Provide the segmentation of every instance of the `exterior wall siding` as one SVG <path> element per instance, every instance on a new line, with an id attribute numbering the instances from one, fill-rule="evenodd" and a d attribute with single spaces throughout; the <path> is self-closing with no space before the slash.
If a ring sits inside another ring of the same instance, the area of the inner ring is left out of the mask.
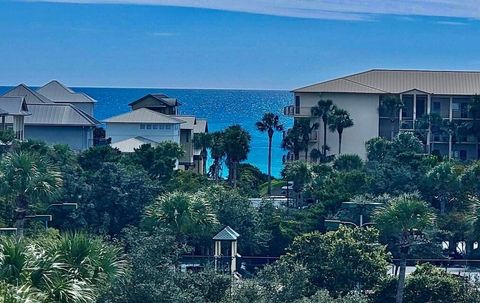
<path id="1" fill-rule="evenodd" d="M 162 129 L 140 129 L 140 123 L 107 123 L 106 128 L 106 136 L 111 138 L 113 143 L 125 140 L 131 138 L 139 136 L 152 140 L 156 142 L 160 142 L 171 141 L 180 144 L 180 135 L 179 124 L 168 124 L 172 127 L 169 129 L 164 128 Z"/>
<path id="2" fill-rule="evenodd" d="M 310 115 L 310 109 L 316 105 L 320 99 L 329 99 L 333 101 L 333 104 L 348 111 L 354 122 L 354 126 L 344 130 L 342 141 L 342 154 L 357 154 L 363 158 L 366 158 L 365 142 L 379 135 L 379 115 L 378 111 L 379 101 L 379 95 L 375 94 L 324 93 L 321 96 L 316 93 L 298 93 L 295 95 L 300 97 L 301 115 Z M 338 154 L 338 133 L 327 130 L 327 144 L 330 148 L 330 154 Z M 320 139 L 312 143 L 310 150 L 316 148 L 320 150 L 323 143 L 323 124 L 320 117 L 314 120 L 319 123 L 320 127 L 317 131 L 317 138 Z"/>
<path id="3" fill-rule="evenodd" d="M 48 145 L 63 144 L 68 145 L 72 150 L 81 151 L 90 148 L 93 144 L 93 129 L 89 127 L 73 126 L 47 126 L 29 125 L 25 125 L 25 138 L 28 139 L 40 140 L 45 141 Z"/>

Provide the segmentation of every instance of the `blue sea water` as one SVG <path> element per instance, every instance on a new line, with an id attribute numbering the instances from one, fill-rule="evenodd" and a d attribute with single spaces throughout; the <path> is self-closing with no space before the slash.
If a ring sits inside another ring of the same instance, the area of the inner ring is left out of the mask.
<path id="1" fill-rule="evenodd" d="M 262 116 L 264 112 L 273 112 L 280 116 L 283 124 L 288 128 L 294 121 L 282 115 L 283 107 L 292 103 L 292 95 L 289 91 L 245 90 L 193 89 L 167 89 L 133 88 L 94 88 L 80 87 L 73 90 L 86 93 L 98 101 L 95 110 L 95 117 L 100 120 L 129 111 L 129 103 L 149 93 L 163 93 L 171 97 L 177 98 L 182 104 L 180 108 L 181 114 L 189 114 L 208 119 L 209 131 L 221 130 L 233 124 L 239 124 L 244 128 L 249 131 L 252 137 L 251 149 L 247 162 L 256 166 L 266 173 L 267 169 L 267 158 L 268 144 L 267 135 L 256 130 L 255 124 Z M 272 172 L 273 176 L 279 176 L 282 166 L 282 156 L 284 152 L 280 147 L 281 133 L 276 133 L 273 140 L 272 159 Z M 0 87 L 0 94 L 9 89 L 6 87 Z"/>

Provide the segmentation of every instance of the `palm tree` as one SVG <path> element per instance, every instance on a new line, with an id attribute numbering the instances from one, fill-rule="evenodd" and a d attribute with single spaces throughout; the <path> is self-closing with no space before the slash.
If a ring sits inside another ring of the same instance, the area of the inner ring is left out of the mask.
<path id="1" fill-rule="evenodd" d="M 15 207 L 15 225 L 19 237 L 23 236 L 24 224 L 28 209 L 32 203 L 39 202 L 46 202 L 52 199 L 62 184 L 62 178 L 60 172 L 40 155 L 21 151 L 7 154 L 0 163 L 0 192 L 13 200 Z"/>
<path id="2" fill-rule="evenodd" d="M 221 169 L 223 159 L 225 156 L 225 151 L 224 136 L 223 132 L 218 131 L 210 134 L 211 144 L 210 148 L 211 156 L 213 160 L 213 164 L 210 170 L 211 175 L 215 181 L 219 181 Z"/>
<path id="3" fill-rule="evenodd" d="M 470 115 L 472 119 L 471 121 L 466 121 L 461 124 L 460 128 L 468 135 L 475 137 L 476 141 L 476 147 L 477 151 L 479 150 L 480 134 L 480 95 L 476 95 L 472 98 L 472 102 L 470 103 L 469 110 Z"/>
<path id="4" fill-rule="evenodd" d="M 294 154 L 294 159 L 297 160 L 299 159 L 299 155 L 300 151 L 304 149 L 303 138 L 300 129 L 296 123 L 295 122 L 292 128 L 288 129 L 282 141 L 281 146 L 282 148 L 291 152 Z"/>
<path id="5" fill-rule="evenodd" d="M 261 121 L 256 122 L 257 129 L 261 132 L 266 132 L 268 136 L 268 191 L 268 195 L 271 195 L 271 169 L 272 147 L 272 141 L 273 135 L 275 131 L 281 132 L 284 129 L 282 124 L 279 121 L 279 116 L 272 113 L 265 113 Z"/>
<path id="6" fill-rule="evenodd" d="M 459 177 L 459 173 L 455 163 L 451 161 L 446 161 L 437 165 L 428 171 L 425 177 L 426 184 L 432 191 L 435 198 L 439 201 L 440 205 L 440 214 L 443 215 L 446 213 L 446 207 L 457 199 L 461 184 Z"/>
<path id="7" fill-rule="evenodd" d="M 328 120 L 331 113 L 333 109 L 333 101 L 331 100 L 324 100 L 322 99 L 318 101 L 317 106 L 311 108 L 311 112 L 312 116 L 317 117 L 321 117 L 321 118 L 323 122 L 323 144 L 322 149 L 324 157 L 326 157 L 327 151 L 327 146 L 326 142 L 327 130 Z"/>
<path id="8" fill-rule="evenodd" d="M 390 140 L 393 140 L 395 132 L 395 123 L 399 118 L 399 112 L 404 106 L 404 104 L 402 100 L 397 95 L 387 94 L 389 95 L 382 96 L 380 104 L 380 111 L 387 115 L 390 121 L 391 125 L 391 133 Z"/>
<path id="9" fill-rule="evenodd" d="M 309 151 L 310 138 L 312 131 L 318 129 L 319 125 L 320 124 L 316 123 L 311 124 L 311 120 L 308 118 L 299 118 L 295 121 L 296 125 L 293 127 L 297 127 L 298 131 L 301 135 L 302 140 L 302 144 L 305 154 L 305 161 L 309 160 L 308 159 Z"/>
<path id="10" fill-rule="evenodd" d="M 340 156 L 341 153 L 342 141 L 342 135 L 345 128 L 353 127 L 354 123 L 350 116 L 347 110 L 335 107 L 334 108 L 331 115 L 330 115 L 328 120 L 329 126 L 330 131 L 335 132 L 335 130 L 338 134 L 339 140 L 339 148 L 338 152 Z"/>
<path id="11" fill-rule="evenodd" d="M 202 163 L 203 165 L 202 169 L 203 173 L 206 173 L 206 169 L 208 154 L 208 149 L 212 147 L 212 136 L 208 133 L 198 133 L 194 135 L 193 139 L 194 147 L 201 150 Z"/>
<path id="12" fill-rule="evenodd" d="M 172 229 L 178 237 L 184 237 L 187 235 L 201 234 L 208 230 L 212 230 L 218 222 L 214 211 L 212 207 L 208 202 L 204 195 L 197 193 L 195 195 L 182 192 L 173 192 L 160 196 L 147 210 L 147 216 L 157 222 Z"/>
<path id="13" fill-rule="evenodd" d="M 61 236 L 50 235 L 34 239 L 24 238 L 16 239 L 12 237 L 0 237 L 0 302 L 75 303 L 94 303 L 103 291 L 116 280 L 124 276 L 126 272 L 127 265 L 119 247 L 105 243 L 100 238 L 74 233 Z"/>
<path id="14" fill-rule="evenodd" d="M 242 161 L 246 160 L 250 149 L 250 144 L 251 138 L 250 134 L 239 125 L 233 125 L 224 130 L 224 134 L 223 136 L 224 140 L 225 152 L 227 159 L 227 164 L 229 168 L 229 180 L 235 189 L 237 185 L 238 171 L 238 164 Z"/>
<path id="15" fill-rule="evenodd" d="M 429 138 L 430 134 L 439 134 L 442 126 L 444 122 L 440 115 L 437 113 L 429 113 L 431 114 L 426 114 L 421 117 L 415 121 L 415 130 L 416 134 L 420 137 L 423 143 L 426 144 L 427 150 L 429 154 L 434 150 L 434 142 L 430 142 Z"/>
<path id="16" fill-rule="evenodd" d="M 402 303 L 405 285 L 406 265 L 406 259 L 409 251 L 412 246 L 418 243 L 422 236 L 424 231 L 434 223 L 435 217 L 434 213 L 426 202 L 422 201 L 416 194 L 404 194 L 390 200 L 386 205 L 377 209 L 374 214 L 374 221 L 378 229 L 386 236 L 394 239 L 396 244 L 399 248 L 400 252 L 400 269 L 396 297 L 396 303 Z"/>
<path id="17" fill-rule="evenodd" d="M 306 185 L 310 183 L 312 179 L 312 173 L 311 166 L 307 162 L 303 161 L 295 161 L 287 163 L 282 171 L 282 175 L 287 181 L 293 181 L 293 190 L 296 194 L 297 198 L 297 205 L 298 207 L 298 202 L 303 200 L 302 196 L 302 192 L 304 191 Z"/>

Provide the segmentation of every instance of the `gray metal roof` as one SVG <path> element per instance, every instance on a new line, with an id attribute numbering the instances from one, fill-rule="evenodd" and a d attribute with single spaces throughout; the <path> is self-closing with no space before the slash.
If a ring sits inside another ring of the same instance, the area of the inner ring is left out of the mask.
<path id="1" fill-rule="evenodd" d="M 30 114 L 24 97 L 0 97 L 0 115 L 23 116 L 31 115 Z"/>
<path id="2" fill-rule="evenodd" d="M 206 119 L 196 119 L 196 125 L 195 123 L 194 133 L 204 133 L 208 132 L 208 123 Z"/>
<path id="3" fill-rule="evenodd" d="M 480 72 L 468 71 L 437 71 L 415 70 L 387 70 L 376 69 L 307 86 L 293 90 L 293 92 L 300 93 L 322 93 L 333 92 L 356 93 L 393 93 L 397 94 L 416 89 L 430 94 L 445 95 L 471 95 L 480 94 Z"/>
<path id="4" fill-rule="evenodd" d="M 228 226 L 227 226 L 223 229 L 213 237 L 213 240 L 228 241 L 233 241 L 237 240 L 240 235 L 230 227 Z"/>
<path id="5" fill-rule="evenodd" d="M 61 126 L 79 126 L 92 127 L 100 124 L 100 122 L 77 108 L 69 104 L 52 103 L 50 104 L 29 104 L 28 109 L 31 114 L 30 116 L 25 117 L 25 124 L 28 125 Z M 11 118 L 7 116 L 7 122 L 11 123 Z"/>
<path id="6" fill-rule="evenodd" d="M 185 122 L 181 125 L 181 129 L 186 129 L 193 130 L 195 127 L 196 122 L 196 118 L 193 116 L 172 116 L 174 117 Z"/>
<path id="7" fill-rule="evenodd" d="M 177 119 L 172 116 L 170 116 L 145 108 L 142 108 L 135 110 L 116 116 L 107 119 L 102 122 L 109 123 L 152 123 L 173 124 L 177 124 L 186 123 L 182 120 Z"/>
<path id="8" fill-rule="evenodd" d="M 125 153 L 129 153 L 133 152 L 140 147 L 145 144 L 149 144 L 153 146 L 159 145 L 158 144 L 158 142 L 139 136 L 131 138 L 128 139 L 113 143 L 111 145 L 112 148 L 116 148 L 120 150 L 121 152 Z"/>
<path id="9" fill-rule="evenodd" d="M 44 96 L 39 93 L 32 90 L 24 84 L 20 84 L 9 91 L 2 96 L 11 97 L 25 97 L 25 100 L 27 104 L 43 103 L 53 103 L 53 101 Z"/>
<path id="10" fill-rule="evenodd" d="M 92 103 L 96 102 L 94 99 L 83 93 L 78 93 L 69 88 L 65 86 L 61 83 L 56 80 L 53 80 L 37 90 L 37 92 L 51 100 L 55 102 L 76 103 Z"/>
<path id="11" fill-rule="evenodd" d="M 176 98 L 171 98 L 164 94 L 149 94 L 137 100 L 132 102 L 129 104 L 130 106 L 142 101 L 145 99 L 150 97 L 155 99 L 168 106 L 177 106 L 181 105 Z"/>

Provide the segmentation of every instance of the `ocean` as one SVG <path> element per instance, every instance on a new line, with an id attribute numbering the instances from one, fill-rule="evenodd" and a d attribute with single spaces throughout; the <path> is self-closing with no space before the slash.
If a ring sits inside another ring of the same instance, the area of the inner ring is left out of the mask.
<path id="1" fill-rule="evenodd" d="M 250 152 L 245 162 L 256 166 L 263 171 L 267 173 L 267 162 L 268 140 L 267 135 L 256 130 L 255 122 L 262 118 L 263 113 L 270 112 L 278 114 L 285 127 L 290 127 L 293 123 L 292 119 L 282 115 L 283 107 L 292 103 L 292 94 L 287 91 L 253 90 L 193 89 L 167 89 L 133 88 L 100 88 L 78 87 L 73 90 L 87 94 L 98 101 L 95 107 L 95 117 L 100 120 L 129 111 L 129 103 L 149 93 L 163 93 L 171 97 L 177 98 L 181 102 L 180 113 L 208 119 L 209 132 L 225 129 L 228 125 L 239 124 L 251 134 L 252 139 Z M 272 158 L 272 174 L 278 177 L 282 168 L 282 156 L 284 152 L 280 146 L 282 135 L 276 132 L 273 139 Z M 0 87 L 0 95 L 7 91 L 10 87 Z"/>

